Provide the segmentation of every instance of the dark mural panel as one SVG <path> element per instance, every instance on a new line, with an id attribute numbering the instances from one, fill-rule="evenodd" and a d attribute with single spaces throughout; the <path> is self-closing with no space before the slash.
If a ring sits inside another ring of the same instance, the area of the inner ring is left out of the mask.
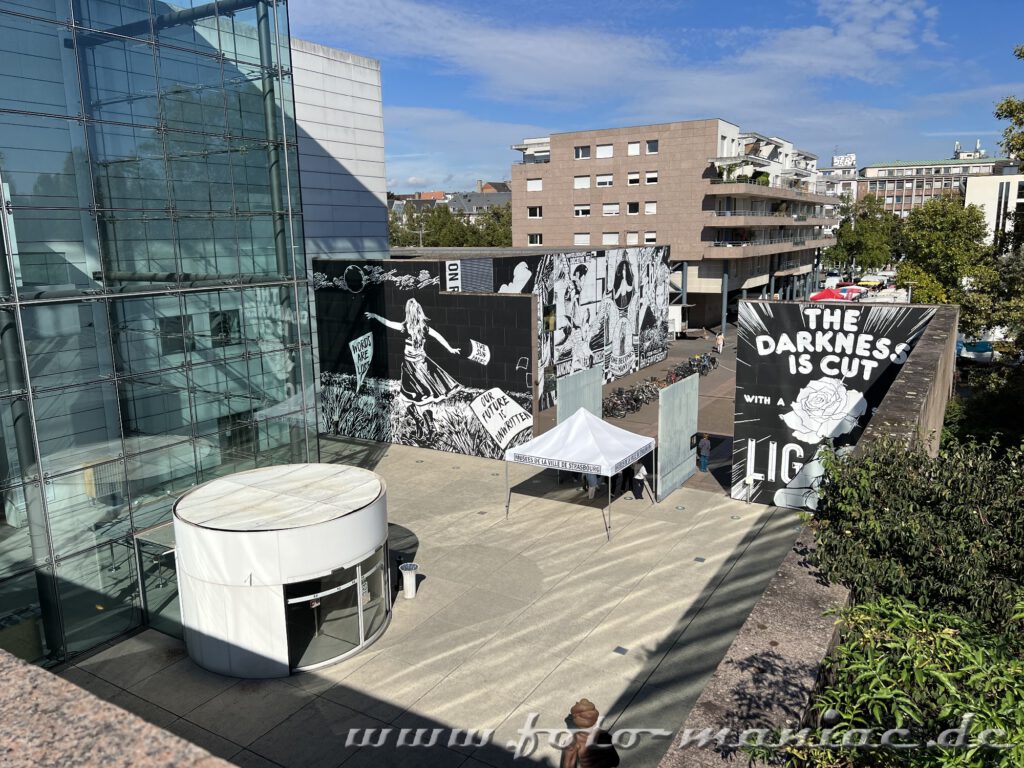
<path id="1" fill-rule="evenodd" d="M 841 452 L 854 446 L 934 313 L 934 308 L 891 305 L 790 304 L 740 301 L 737 332 L 738 344 L 732 490 L 732 498 L 747 498 L 746 478 L 753 477 L 750 500 L 784 507 L 814 510 L 817 504 L 817 487 L 823 472 L 819 451 L 830 440 Z"/>
<path id="2" fill-rule="evenodd" d="M 507 447 L 532 438 L 532 343 L 535 321 L 530 295 L 441 293 L 441 262 L 348 262 L 318 261 L 315 281 L 318 330 L 321 356 L 322 432 L 499 458 Z"/>

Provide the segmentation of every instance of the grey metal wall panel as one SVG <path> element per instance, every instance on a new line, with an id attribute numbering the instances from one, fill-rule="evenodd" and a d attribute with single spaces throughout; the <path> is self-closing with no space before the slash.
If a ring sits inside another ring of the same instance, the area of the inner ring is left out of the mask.
<path id="1" fill-rule="evenodd" d="M 657 498 L 661 501 L 678 488 L 696 471 L 696 447 L 691 447 L 691 436 L 697 432 L 698 399 L 698 376 L 692 375 L 662 389 L 659 394 L 659 420 L 657 462 Z"/>
<path id="2" fill-rule="evenodd" d="M 581 407 L 600 417 L 602 413 L 602 390 L 604 373 L 601 365 L 557 379 L 557 421 L 560 423 L 571 416 Z"/>

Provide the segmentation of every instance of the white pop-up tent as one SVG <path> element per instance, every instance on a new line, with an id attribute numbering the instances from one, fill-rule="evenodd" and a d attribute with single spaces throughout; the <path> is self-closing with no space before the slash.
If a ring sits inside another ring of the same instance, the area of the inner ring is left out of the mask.
<path id="1" fill-rule="evenodd" d="M 523 444 L 509 448 L 505 453 L 506 469 L 506 517 L 508 517 L 511 498 L 508 467 L 510 462 L 581 473 L 587 473 L 610 477 L 626 468 L 655 449 L 655 440 L 614 426 L 581 407 L 570 417 L 549 431 Z M 606 532 L 610 540 L 611 518 L 611 485 L 609 481 Z"/>

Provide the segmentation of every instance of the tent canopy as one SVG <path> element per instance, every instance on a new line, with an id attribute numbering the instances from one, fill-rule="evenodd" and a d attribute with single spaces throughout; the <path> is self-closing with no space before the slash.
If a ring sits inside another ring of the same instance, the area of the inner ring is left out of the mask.
<path id="1" fill-rule="evenodd" d="M 827 288 L 810 296 L 810 301 L 843 301 L 847 299 L 845 295 L 834 289 Z"/>
<path id="2" fill-rule="evenodd" d="M 523 444 L 507 449 L 504 460 L 510 462 L 606 476 L 614 475 L 654 450 L 655 439 L 633 433 L 610 424 L 581 407 L 570 417 L 549 431 Z"/>

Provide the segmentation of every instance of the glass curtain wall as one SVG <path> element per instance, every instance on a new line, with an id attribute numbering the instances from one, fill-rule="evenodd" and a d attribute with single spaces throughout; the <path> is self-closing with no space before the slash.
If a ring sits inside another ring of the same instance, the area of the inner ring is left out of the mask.
<path id="1" fill-rule="evenodd" d="M 168 519 L 175 495 L 212 477 L 264 465 L 317 459 L 309 319 L 285 3 L 274 0 L 230 0 L 168 4 L 154 0 L 0 0 L 0 250 L 0 646 L 32 661 L 59 662 L 141 623 L 140 581 L 132 534 Z"/>

